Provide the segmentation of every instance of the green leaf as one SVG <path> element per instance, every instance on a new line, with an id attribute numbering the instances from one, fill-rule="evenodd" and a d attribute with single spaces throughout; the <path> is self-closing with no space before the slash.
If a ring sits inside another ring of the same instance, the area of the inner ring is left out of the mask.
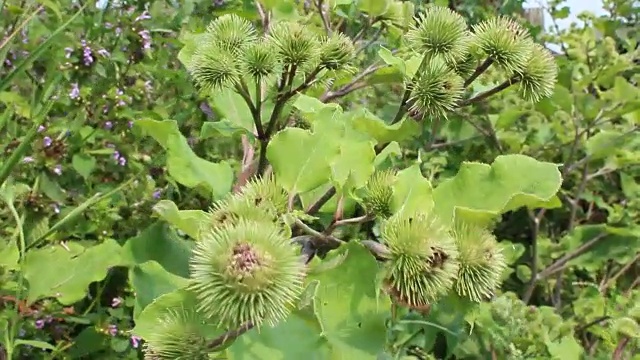
<path id="1" fill-rule="evenodd" d="M 436 212 L 446 224 L 450 224 L 454 216 L 481 223 L 490 222 L 500 214 L 526 206 L 539 206 L 543 202 L 550 201 L 556 194 L 563 182 L 557 165 L 545 162 L 541 162 L 524 155 L 501 155 L 490 165 L 480 163 L 464 162 L 458 172 L 453 178 L 443 181 L 433 192 Z"/>
<path id="2" fill-rule="evenodd" d="M 7 240 L 2 240 L 0 243 L 0 268 L 5 268 L 8 270 L 13 270 L 17 269 L 18 265 L 18 261 L 20 257 L 19 250 L 15 241 L 4 242 Z"/>
<path id="3" fill-rule="evenodd" d="M 60 8 L 57 3 L 51 0 L 37 0 L 37 2 L 52 10 L 60 20 L 63 18 Z"/>
<path id="4" fill-rule="evenodd" d="M 582 359 L 583 350 L 579 343 L 571 336 L 564 336 L 560 341 L 556 342 L 548 342 L 546 345 L 550 355 L 555 359 L 562 360 L 578 360 Z"/>
<path id="5" fill-rule="evenodd" d="M 415 164 L 399 172 L 393 186 L 392 211 L 396 213 L 414 214 L 415 213 L 425 213 L 433 208 L 432 187 L 428 179 L 424 178 L 421 172 L 419 164 Z"/>
<path id="6" fill-rule="evenodd" d="M 350 141 L 344 141 L 340 144 L 339 153 L 332 163 L 331 168 L 332 179 L 338 189 L 349 188 L 359 188 L 364 186 L 375 170 L 374 163 L 376 156 L 374 147 L 372 143 L 368 141 L 357 141 L 355 138 Z"/>
<path id="7" fill-rule="evenodd" d="M 402 58 L 394 56 L 390 50 L 384 47 L 381 47 L 378 54 L 383 61 L 397 70 L 403 75 L 407 75 L 407 68 L 405 62 Z"/>
<path id="8" fill-rule="evenodd" d="M 31 118 L 31 109 L 30 105 L 26 99 L 22 97 L 19 93 L 6 91 L 8 92 L 0 92 L 0 103 L 4 103 L 8 108 L 12 108 L 16 114 L 26 118 Z"/>
<path id="9" fill-rule="evenodd" d="M 603 159 L 617 154 L 627 149 L 640 150 L 640 141 L 637 136 L 632 137 L 630 133 L 625 133 L 614 131 L 603 130 L 592 137 L 588 139 L 585 146 L 587 155 L 593 160 Z"/>
<path id="10" fill-rule="evenodd" d="M 330 135 L 317 132 L 313 132 L 297 128 L 287 128 L 274 136 L 267 149 L 267 158 L 272 166 L 278 182 L 288 191 L 292 193 L 303 193 L 314 189 L 329 181 L 331 174 L 331 161 L 340 151 L 339 146 Z"/>
<path id="11" fill-rule="evenodd" d="M 231 190 L 233 178 L 233 172 L 230 165 L 226 162 L 212 163 L 197 156 L 190 147 L 187 141 L 180 132 L 176 121 L 172 120 L 159 121 L 148 119 L 140 119 L 135 124 L 142 130 L 145 135 L 153 137 L 167 152 L 167 166 L 169 175 L 176 181 L 181 184 L 188 187 L 193 188 L 203 185 L 210 190 L 214 198 L 219 198 L 225 195 Z"/>
<path id="12" fill-rule="evenodd" d="M 391 0 L 358 0 L 358 9 L 362 11 L 367 13 L 371 18 L 383 15 L 387 12 L 392 2 Z"/>
<path id="13" fill-rule="evenodd" d="M 376 157 L 375 162 L 375 166 L 378 167 L 382 165 L 391 155 L 401 155 L 402 153 L 401 149 L 398 143 L 394 141 L 385 146 L 384 148 Z"/>
<path id="14" fill-rule="evenodd" d="M 327 109 L 334 112 L 342 113 L 342 109 L 339 104 L 333 103 L 325 103 L 314 97 L 308 96 L 309 95 L 299 94 L 293 104 L 293 107 L 299 110 L 303 113 L 317 113 Z"/>
<path id="15" fill-rule="evenodd" d="M 70 305 L 84 298 L 90 283 L 104 279 L 110 267 L 121 265 L 122 261 L 121 254 L 123 249 L 113 240 L 107 240 L 97 245 L 86 247 L 74 242 L 67 243 L 66 248 L 61 245 L 56 245 L 32 250 L 27 252 L 23 269 L 23 273 L 29 284 L 28 299 L 29 304 L 43 297 L 56 297 L 59 302 L 64 305 Z"/>
<path id="16" fill-rule="evenodd" d="M 200 139 L 204 139 L 213 138 L 220 136 L 231 138 L 240 135 L 248 135 L 253 137 L 253 134 L 243 127 L 239 126 L 236 124 L 225 118 L 218 121 L 208 122 L 203 123 L 200 134 Z"/>
<path id="17" fill-rule="evenodd" d="M 135 299 L 134 314 L 134 319 L 138 316 L 143 309 L 155 299 L 164 294 L 169 293 L 186 286 L 188 282 L 188 279 L 178 276 L 168 272 L 156 261 L 149 261 L 132 267 L 129 272 L 129 278 L 136 295 Z"/>
<path id="18" fill-rule="evenodd" d="M 175 203 L 169 200 L 161 200 L 153 206 L 153 211 L 159 214 L 161 218 L 194 239 L 198 239 L 199 231 L 202 223 L 208 220 L 206 213 L 200 210 L 179 210 Z"/>
<path id="19" fill-rule="evenodd" d="M 259 358 L 282 360 L 303 358 L 312 360 L 335 359 L 363 359 L 374 358 L 384 345 L 384 319 L 390 304 L 383 299 L 377 302 L 373 280 L 377 266 L 374 260 L 363 247 L 354 242 L 339 251 L 331 253 L 331 258 L 321 261 L 315 269 L 323 267 L 324 271 L 310 273 L 309 285 L 298 308 L 283 321 L 273 328 L 267 327 L 252 330 L 239 338 L 228 348 L 228 357 L 233 360 L 249 360 Z M 295 341 L 281 334 L 295 334 Z M 322 266 L 329 263 L 334 266 Z"/>
<path id="20" fill-rule="evenodd" d="M 165 315 L 172 311 L 192 311 L 197 308 L 198 304 L 197 300 L 194 294 L 187 290 L 183 289 L 179 289 L 163 295 L 157 298 L 145 308 L 139 315 L 135 322 L 135 326 L 132 333 L 145 339 L 156 333 L 159 323 Z M 199 316 L 197 312 L 194 312 L 195 317 L 192 317 L 194 323 L 190 324 L 190 328 L 199 329 L 199 334 L 207 338 L 214 338 L 223 333 L 205 319 Z"/>
<path id="21" fill-rule="evenodd" d="M 56 347 L 44 341 L 32 340 L 17 339 L 13 342 L 16 346 L 23 345 L 34 347 L 46 350 L 54 350 L 57 348 Z"/>
<path id="22" fill-rule="evenodd" d="M 348 120 L 355 129 L 369 135 L 379 143 L 383 145 L 392 141 L 401 142 L 405 141 L 420 135 L 421 131 L 421 126 L 417 122 L 410 118 L 406 118 L 397 123 L 392 125 L 388 125 L 381 119 L 365 108 L 362 108 L 347 114 Z"/>
<path id="23" fill-rule="evenodd" d="M 84 154 L 78 153 L 73 155 L 72 162 L 72 166 L 83 178 L 88 179 L 91 173 L 96 167 L 96 161 L 94 157 Z"/>
<path id="24" fill-rule="evenodd" d="M 640 251 L 640 229 L 636 227 L 614 227 L 603 224 L 587 225 L 576 226 L 571 233 L 563 239 L 563 243 L 566 244 L 568 252 L 576 251 L 587 243 L 592 243 L 588 250 L 569 261 L 568 264 L 587 271 L 596 271 L 604 266 L 611 261 L 621 264 L 630 262 L 638 251 Z M 592 241 L 595 239 L 600 239 L 594 243 Z"/>
<path id="25" fill-rule="evenodd" d="M 253 133 L 254 126 L 253 117 L 247 104 L 241 95 L 230 89 L 225 89 L 216 92 L 210 99 L 212 108 L 219 113 L 224 118 L 230 121 L 230 123 L 251 133 Z"/>
<path id="26" fill-rule="evenodd" d="M 308 315 L 301 311 L 295 311 L 274 328 L 268 327 L 261 328 L 259 332 L 255 330 L 250 331 L 239 338 L 228 348 L 228 359 L 233 360 L 247 360 L 260 359 L 279 360 L 298 359 L 319 360 L 330 359 L 331 351 L 328 340 L 322 336 L 322 329 L 317 318 Z M 293 342 L 291 336 L 296 337 Z M 290 334 L 284 337 L 283 334 Z"/>
<path id="27" fill-rule="evenodd" d="M 319 280 L 316 296 L 315 310 L 321 326 L 323 337 L 329 341 L 334 359 L 373 359 L 384 349 L 386 338 L 385 321 L 389 315 L 390 302 L 387 296 L 380 296 L 376 286 L 377 262 L 365 248 L 356 241 L 352 241 L 338 250 L 331 253 L 326 261 L 330 260 L 332 256 L 343 256 L 347 254 L 345 259 L 340 265 L 323 272 L 309 275 L 309 281 Z"/>
<path id="28" fill-rule="evenodd" d="M 141 264 L 153 260 L 160 264 L 167 271 L 178 276 L 187 278 L 189 275 L 189 261 L 192 243 L 179 238 L 167 223 L 157 222 L 146 229 L 136 237 L 128 239 L 123 247 L 122 252 L 123 264 L 130 266 Z"/>
<path id="29" fill-rule="evenodd" d="M 183 33 L 180 40 L 184 45 L 182 49 L 179 51 L 178 56 L 179 61 L 187 68 L 190 66 L 191 60 L 194 54 L 198 44 L 202 41 L 206 39 L 206 34 L 201 34 Z"/>
<path id="30" fill-rule="evenodd" d="M 54 181 L 44 172 L 41 172 L 39 179 L 39 188 L 42 193 L 50 199 L 56 202 L 60 203 L 64 203 L 67 197 L 64 191 L 59 184 Z"/>

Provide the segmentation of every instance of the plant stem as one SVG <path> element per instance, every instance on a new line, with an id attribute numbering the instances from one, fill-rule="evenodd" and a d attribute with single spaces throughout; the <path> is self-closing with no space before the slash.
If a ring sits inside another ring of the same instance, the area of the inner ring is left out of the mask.
<path id="1" fill-rule="evenodd" d="M 532 231 L 531 238 L 532 236 L 530 249 L 532 262 L 531 267 L 531 278 L 528 286 L 523 297 L 523 301 L 526 305 L 530 300 L 538 280 L 538 254 L 537 243 L 539 232 L 540 222 L 545 213 L 545 209 L 541 209 L 538 214 L 534 215 L 533 211 L 529 210 L 528 214 L 531 221 Z"/>
<path id="2" fill-rule="evenodd" d="M 296 67 L 292 65 L 289 70 L 284 73 L 278 90 L 280 94 L 277 99 L 266 129 L 260 143 L 261 145 L 258 166 L 256 174 L 260 176 L 264 173 L 267 165 L 266 152 L 267 147 L 273 134 L 277 129 L 276 125 L 281 114 L 288 100 L 289 100 L 299 92 L 306 90 L 310 86 L 322 69 L 318 67 L 309 74 L 303 83 L 294 89 L 282 94 L 281 92 L 287 84 L 290 88 L 293 83 L 293 79 L 295 75 Z"/>
<path id="3" fill-rule="evenodd" d="M 481 93 L 472 98 L 465 100 L 460 103 L 460 107 L 464 107 L 484 100 L 489 97 L 498 93 L 519 82 L 521 80 L 517 77 L 512 77 L 495 87 L 487 91 Z"/>
<path id="4" fill-rule="evenodd" d="M 329 189 L 319 198 L 312 204 L 307 208 L 306 213 L 310 215 L 313 215 L 319 211 L 322 207 L 324 205 L 335 195 L 337 191 L 335 187 L 332 187 Z"/>
<path id="5" fill-rule="evenodd" d="M 634 265 L 639 261 L 640 261 L 640 253 L 638 253 L 633 259 L 626 264 L 614 275 L 600 288 L 600 291 L 603 292 L 608 288 L 614 285 L 617 280 L 624 274 Z"/>
<path id="6" fill-rule="evenodd" d="M 316 239 L 320 240 L 324 243 L 333 245 L 337 247 L 344 243 L 344 241 L 330 235 L 322 233 L 313 229 L 306 224 L 302 221 L 298 219 L 295 220 L 295 225 L 309 235 L 313 236 Z"/>
<path id="7" fill-rule="evenodd" d="M 468 87 L 474 81 L 492 65 L 493 61 L 493 59 L 489 58 L 487 58 L 483 63 L 478 66 L 474 72 L 464 83 L 464 87 Z"/>
<path id="8" fill-rule="evenodd" d="M 209 343 L 207 347 L 212 350 L 217 349 L 226 345 L 230 342 L 234 340 L 241 335 L 252 329 L 255 325 L 251 322 L 247 322 L 236 329 L 225 332 L 224 334 L 216 338 Z"/>
<path id="9" fill-rule="evenodd" d="M 536 277 L 538 281 L 546 278 L 563 269 L 568 262 L 579 256 L 583 254 L 599 241 L 606 237 L 607 233 L 602 233 L 577 248 L 564 256 L 557 260 L 546 268 L 538 273 Z"/>
<path id="10" fill-rule="evenodd" d="M 256 105 L 254 105 L 247 87 L 246 83 L 243 81 L 236 85 L 236 92 L 244 99 L 248 106 L 252 115 L 253 120 L 259 139 L 262 139 L 264 136 L 264 132 L 261 120 L 261 114 L 260 109 L 261 105 L 260 94 L 260 83 L 259 79 L 256 83 L 256 96 L 258 100 L 256 101 Z"/>
<path id="11" fill-rule="evenodd" d="M 328 12 L 324 12 L 324 0 L 318 0 L 316 3 L 317 8 L 321 17 L 324 29 L 328 36 L 332 36 L 332 30 L 330 25 L 330 21 L 328 16 Z"/>

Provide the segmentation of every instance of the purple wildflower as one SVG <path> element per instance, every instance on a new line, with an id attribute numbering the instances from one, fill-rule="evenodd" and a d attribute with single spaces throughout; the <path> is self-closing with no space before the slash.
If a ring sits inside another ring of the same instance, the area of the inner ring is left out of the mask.
<path id="1" fill-rule="evenodd" d="M 42 132 L 46 130 L 46 127 L 42 125 L 40 125 L 37 130 L 38 132 Z"/>
<path id="2" fill-rule="evenodd" d="M 104 57 L 110 57 L 110 53 L 105 49 L 101 49 L 97 51 L 98 54 Z"/>
<path id="3" fill-rule="evenodd" d="M 87 47 L 84 47 L 83 51 L 83 55 L 84 65 L 86 66 L 90 66 L 94 61 L 93 54 L 91 48 Z"/>
<path id="4" fill-rule="evenodd" d="M 118 332 L 117 326 L 112 324 L 108 326 L 108 333 L 112 336 L 116 336 Z"/>
<path id="5" fill-rule="evenodd" d="M 42 329 L 44 327 L 45 323 L 46 322 L 42 319 L 38 319 L 37 321 L 36 319 L 35 325 L 36 329 Z"/>
<path id="6" fill-rule="evenodd" d="M 70 98 L 74 100 L 80 97 L 80 91 L 78 85 L 78 83 L 75 83 L 71 84 L 71 90 L 69 94 Z"/>
<path id="7" fill-rule="evenodd" d="M 135 18 L 135 22 L 141 21 L 144 20 L 151 19 L 151 17 L 148 11 L 146 10 L 145 9 L 142 13 L 142 14 Z"/>
<path id="8" fill-rule="evenodd" d="M 133 335 L 131 337 L 131 343 L 133 348 L 138 348 L 141 338 L 137 336 Z"/>
<path id="9" fill-rule="evenodd" d="M 154 199 L 158 199 L 160 198 L 162 193 L 162 189 L 156 189 L 153 193 L 153 195 L 152 195 Z"/>
<path id="10" fill-rule="evenodd" d="M 120 157 L 118 161 L 119 165 L 121 166 L 125 166 L 127 162 L 126 158 L 124 157 Z"/>
<path id="11" fill-rule="evenodd" d="M 122 299 L 120 297 L 116 297 L 112 299 L 111 306 L 112 307 L 114 308 L 119 306 L 122 302 Z"/>
<path id="12" fill-rule="evenodd" d="M 150 49 L 151 47 L 151 36 L 149 31 L 147 30 L 142 30 L 138 32 L 138 34 L 142 39 L 143 48 L 146 49 Z"/>
<path id="13" fill-rule="evenodd" d="M 34 158 L 31 156 L 27 156 L 23 158 L 23 163 L 29 163 L 34 162 Z"/>
<path id="14" fill-rule="evenodd" d="M 51 146 L 52 142 L 52 140 L 49 136 L 45 136 L 43 140 L 43 143 L 44 147 L 48 147 Z"/>
<path id="15" fill-rule="evenodd" d="M 61 175 L 62 173 L 62 166 L 58 164 L 58 165 L 55 166 L 52 171 L 57 175 Z"/>
<path id="16" fill-rule="evenodd" d="M 113 123 L 110 121 L 106 121 L 104 124 L 104 128 L 107 130 L 111 130 L 113 127 Z"/>

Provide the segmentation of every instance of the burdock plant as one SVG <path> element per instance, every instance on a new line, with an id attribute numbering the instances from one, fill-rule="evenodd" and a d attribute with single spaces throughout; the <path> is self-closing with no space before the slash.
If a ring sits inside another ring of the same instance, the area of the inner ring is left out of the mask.
<path id="1" fill-rule="evenodd" d="M 331 10 L 346 10 L 345 6 L 328 7 L 320 1 L 320 29 L 306 23 L 311 17 L 300 16 L 297 21 L 279 21 L 263 6 L 262 29 L 234 14 L 216 18 L 192 47 L 183 61 L 195 83 L 205 96 L 218 96 L 221 90 L 231 91 L 234 100 L 247 106 L 253 125 L 237 124 L 252 147 L 245 146 L 244 175 L 251 179 L 238 191 L 214 203 L 194 245 L 190 266 L 189 289 L 197 299 L 196 313 L 226 332 L 222 339 L 206 345 L 201 334 L 191 328 L 179 329 L 180 313 L 162 320 L 157 336 L 149 340 L 148 355 L 157 358 L 186 358 L 167 345 L 182 342 L 195 350 L 189 353 L 196 360 L 201 352 L 214 351 L 252 327 L 278 326 L 299 304 L 307 271 L 305 261 L 342 247 L 347 241 L 337 238 L 350 232 L 333 231 L 340 227 L 377 221 L 364 245 L 375 254 L 384 290 L 396 305 L 424 311 L 446 296 L 456 294 L 474 301 L 488 300 L 499 286 L 505 260 L 491 231 L 477 225 L 451 221 L 455 206 L 443 213 L 431 196 L 429 181 L 416 175 L 416 183 L 398 180 L 395 169 L 379 170 L 382 152 L 411 136 L 416 122 L 406 116 L 427 120 L 434 140 L 440 123 L 463 108 L 515 85 L 521 97 L 534 102 L 553 93 L 557 72 L 551 53 L 532 40 L 522 26 L 507 17 L 492 18 L 470 28 L 462 16 L 444 7 L 428 6 L 409 26 L 392 30 L 404 33 L 399 52 L 380 54 L 389 67 L 370 66 L 350 81 L 346 78 L 368 51 L 394 22 L 408 22 L 406 3 L 391 2 L 389 13 L 369 17 L 362 34 L 348 35 L 351 25 L 332 21 Z M 369 85 L 396 78 L 405 85 L 402 100 L 395 116 L 388 122 L 376 117 L 372 110 L 366 118 L 323 103 Z M 334 306 L 318 301 L 313 312 L 320 328 L 335 326 L 326 316 L 341 316 L 325 310 Z M 497 73 L 500 82 L 480 93 L 470 87 L 478 79 L 487 85 L 489 68 Z M 310 129 L 290 128 L 292 108 L 296 108 L 309 124 Z M 346 218 L 348 200 L 357 200 L 365 215 L 353 218 Z M 317 215 L 336 194 L 333 217 Z M 324 278 L 317 288 L 333 294 L 332 281 Z M 360 36 L 378 26 L 378 32 L 371 41 L 361 41 Z M 323 186 L 332 187 L 323 194 L 311 194 Z M 303 298 L 322 297 L 309 289 Z M 310 90 L 318 99 L 300 95 Z M 347 342 L 328 328 L 326 333 Z M 186 335 L 163 334 L 181 331 Z M 304 258 L 298 244 L 304 244 Z M 299 14 L 307 10 L 300 4 Z"/>

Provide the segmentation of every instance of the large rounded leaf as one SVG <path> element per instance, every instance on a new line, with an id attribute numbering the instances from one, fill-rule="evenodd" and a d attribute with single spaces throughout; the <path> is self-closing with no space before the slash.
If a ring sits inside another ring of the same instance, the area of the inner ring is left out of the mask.
<path id="1" fill-rule="evenodd" d="M 84 298 L 90 283 L 103 280 L 111 267 L 121 265 L 122 260 L 121 255 L 122 250 L 121 246 L 111 239 L 97 245 L 86 247 L 77 242 L 70 242 L 64 246 L 60 245 L 49 246 L 27 252 L 23 269 L 23 273 L 29 284 L 28 298 L 29 304 L 43 297 L 56 297 L 59 302 L 64 305 L 70 305 Z"/>
<path id="2" fill-rule="evenodd" d="M 469 221 L 485 223 L 492 221 L 497 215 L 522 207 L 542 207 L 553 199 L 562 184 L 562 178 L 557 166 L 553 163 L 541 162 L 524 155 L 499 155 L 491 165 L 468 162 L 463 163 L 459 171 L 453 178 L 443 181 L 433 192 L 436 211 L 445 223 L 450 223 L 454 216 L 464 218 Z"/>

